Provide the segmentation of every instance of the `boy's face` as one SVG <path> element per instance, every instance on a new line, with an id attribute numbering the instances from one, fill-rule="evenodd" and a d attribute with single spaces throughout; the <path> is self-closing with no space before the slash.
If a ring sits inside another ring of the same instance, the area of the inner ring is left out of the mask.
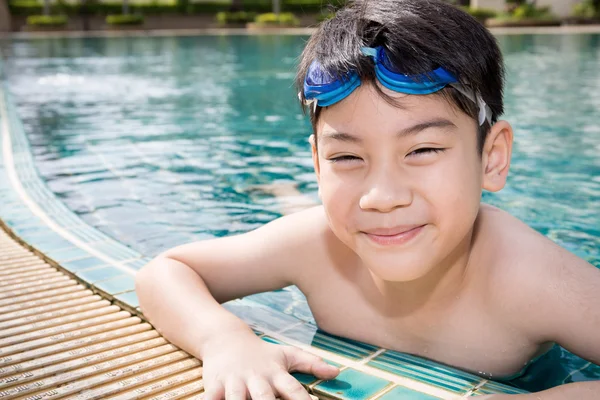
<path id="1" fill-rule="evenodd" d="M 400 99 L 402 109 L 390 105 L 376 92 L 372 85 L 363 85 L 342 102 L 322 110 L 317 128 L 318 152 L 313 145 L 313 154 L 319 185 L 319 191 L 332 229 L 338 238 L 356 252 L 369 269 L 380 278 L 387 281 L 410 281 L 423 276 L 436 266 L 453 257 L 454 252 L 472 230 L 479 208 L 485 172 L 477 148 L 477 125 L 473 119 L 454 108 L 440 96 L 409 96 L 385 90 L 389 95 Z"/>

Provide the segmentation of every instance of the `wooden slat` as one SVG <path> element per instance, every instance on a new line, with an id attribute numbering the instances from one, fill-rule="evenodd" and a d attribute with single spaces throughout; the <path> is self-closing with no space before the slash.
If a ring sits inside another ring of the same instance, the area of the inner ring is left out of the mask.
<path id="1" fill-rule="evenodd" d="M 0 280 L 2 280 L 6 277 L 12 276 L 15 272 L 18 273 L 30 272 L 31 271 L 50 268 L 48 264 L 44 263 L 45 262 L 38 261 L 31 265 L 24 266 L 20 266 L 11 270 L 6 270 L 0 271 Z"/>
<path id="2" fill-rule="evenodd" d="M 0 315 L 21 310 L 26 310 L 32 308 L 49 304 L 53 304 L 65 301 L 90 295 L 92 294 L 92 291 L 88 289 L 84 290 L 71 291 L 66 293 L 60 293 L 56 295 L 47 297 L 34 299 L 32 300 L 0 307 Z"/>
<path id="3" fill-rule="evenodd" d="M 199 395 L 204 389 L 204 385 L 202 380 L 197 379 L 190 383 L 174 388 L 170 390 L 151 397 L 147 398 L 147 400 L 176 400 L 181 399 L 187 396 L 194 394 Z M 117 400 L 117 398 L 112 399 L 112 397 L 108 400 Z"/>
<path id="4" fill-rule="evenodd" d="M 0 355 L 3 355 L 13 345 L 34 340 L 40 338 L 55 336 L 59 334 L 79 330 L 83 328 L 92 326 L 129 317 L 131 314 L 125 311 L 115 312 L 111 310 L 111 313 L 93 318 L 83 320 L 35 331 L 0 339 Z M 111 306 L 114 307 L 118 310 L 118 306 Z"/>
<path id="5" fill-rule="evenodd" d="M 26 257 L 19 260 L 15 260 L 5 261 L 4 264 L 0 264 L 0 273 L 4 274 L 13 272 L 13 271 L 17 270 L 34 265 L 39 264 L 48 264 L 42 260 L 35 256 Z"/>
<path id="6" fill-rule="evenodd" d="M 88 400 L 100 399 L 127 400 L 141 399 L 174 400 L 201 394 L 203 387 L 201 362 L 170 343 L 148 324 L 111 303 L 112 298 L 103 299 L 103 295 L 95 294 L 69 275 L 50 265 L 30 251 L 21 247 L 0 229 L 0 400 L 8 399 L 51 400 L 55 399 Z"/>
<path id="7" fill-rule="evenodd" d="M 51 273 L 46 272 L 41 275 L 35 275 L 27 277 L 14 279 L 8 279 L 0 281 L 0 290 L 7 290 L 19 288 L 21 284 L 30 284 L 33 286 L 39 284 L 35 281 L 39 281 L 41 285 L 47 277 L 48 278 L 51 279 L 58 276 L 67 277 L 66 275 L 54 269 Z"/>
<path id="8" fill-rule="evenodd" d="M 44 366 L 52 362 L 58 362 L 68 360 L 88 351 L 91 353 L 111 348 L 112 339 L 119 338 L 124 339 L 124 344 L 133 343 L 140 340 L 157 337 L 158 333 L 147 323 L 139 323 L 139 318 L 134 317 L 78 331 L 79 336 L 72 340 L 67 340 L 59 336 L 40 340 L 42 347 L 37 346 L 32 349 L 27 348 L 22 344 L 16 346 L 22 346 L 17 350 L 26 349 L 11 355 L 0 358 L 0 377 L 23 370 Z"/>
<path id="9" fill-rule="evenodd" d="M 79 297 L 65 301 L 58 302 L 20 310 L 17 311 L 0 314 L 0 324 L 5 321 L 18 319 L 29 316 L 33 316 L 37 314 L 45 315 L 43 314 L 49 312 L 67 307 L 71 307 L 98 301 L 102 298 L 98 295 L 87 296 Z"/>
<path id="10" fill-rule="evenodd" d="M 47 280 L 39 285 L 27 285 L 26 287 L 8 288 L 4 290 L 0 290 L 0 299 L 4 299 L 4 298 L 21 296 L 39 291 L 43 291 L 71 285 L 76 285 L 78 282 L 64 275 L 60 277 L 55 277 Z"/>
<path id="11" fill-rule="evenodd" d="M 37 279 L 41 276 L 43 276 L 46 274 L 51 274 L 57 272 L 55 268 L 48 266 L 49 267 L 37 269 L 32 271 L 26 271 L 21 273 L 17 273 L 6 276 L 1 280 L 2 284 L 11 285 L 25 278 L 29 279 L 33 277 Z"/>
<path id="12" fill-rule="evenodd" d="M 100 300 L 95 302 L 63 308 L 57 310 L 29 316 L 21 318 L 12 319 L 8 321 L 0 322 L 0 338 L 26 332 L 30 330 L 34 330 L 65 323 L 61 317 L 69 318 L 73 320 L 88 318 L 88 316 L 81 314 L 88 311 L 102 308 L 110 305 L 109 300 Z M 81 317 L 75 317 L 79 315 Z M 58 318 L 61 318 L 59 322 Z"/>
<path id="13" fill-rule="evenodd" d="M 89 400 L 102 399 L 106 396 L 115 394 L 127 389 L 138 386 L 143 383 L 154 380 L 185 371 L 200 365 L 200 361 L 193 358 L 187 358 L 187 359 L 168 365 L 137 375 L 131 377 L 127 379 L 112 383 L 96 389 L 86 390 L 76 395 L 66 398 L 72 400 Z M 163 391 L 166 387 L 162 387 Z M 141 367 L 136 368 L 141 370 Z"/>
<path id="14" fill-rule="evenodd" d="M 94 365 L 67 372 L 61 374 L 0 391 L 0 399 L 5 400 L 13 399 L 26 394 L 35 394 L 29 399 L 58 399 L 70 394 L 75 394 L 83 390 L 133 375 L 137 373 L 175 362 L 188 357 L 184 351 L 173 351 L 175 346 L 168 344 L 150 350 L 104 362 Z"/>
<path id="15" fill-rule="evenodd" d="M 29 301 L 42 298 L 55 296 L 57 295 L 69 293 L 76 291 L 86 289 L 81 285 L 73 285 L 69 286 L 53 289 L 46 291 L 42 291 L 31 294 L 16 297 L 7 299 L 0 299 L 0 307 Z"/>
<path id="16" fill-rule="evenodd" d="M 62 362 L 49 365 L 17 374 L 15 374 L 0 378 L 0 386 L 5 385 L 20 385 L 25 383 L 72 370 L 104 361 L 142 351 L 167 344 L 164 338 L 160 337 L 128 345 L 114 348 L 109 350 Z"/>

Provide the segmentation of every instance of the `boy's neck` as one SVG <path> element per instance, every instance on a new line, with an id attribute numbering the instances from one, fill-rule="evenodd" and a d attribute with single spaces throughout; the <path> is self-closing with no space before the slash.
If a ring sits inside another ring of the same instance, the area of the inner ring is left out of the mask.
<path id="1" fill-rule="evenodd" d="M 418 279 L 407 282 L 394 282 L 386 281 L 374 275 L 371 271 L 367 270 L 377 291 L 376 295 L 379 309 L 387 314 L 391 318 L 411 315 L 418 311 L 432 310 L 444 308 L 455 300 L 459 299 L 466 282 L 470 276 L 469 271 L 470 261 L 474 260 L 473 254 L 476 248 L 475 244 L 478 237 L 480 217 L 478 216 L 473 227 L 450 255 L 437 265 L 426 275 Z"/>

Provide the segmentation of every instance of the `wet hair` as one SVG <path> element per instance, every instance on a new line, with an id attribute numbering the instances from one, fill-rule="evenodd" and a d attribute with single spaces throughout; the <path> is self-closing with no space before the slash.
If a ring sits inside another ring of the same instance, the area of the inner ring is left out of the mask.
<path id="1" fill-rule="evenodd" d="M 495 39 L 490 32 L 471 16 L 454 6 L 439 0 L 355 0 L 337 12 L 334 17 L 323 22 L 309 40 L 301 56 L 296 79 L 296 86 L 300 93 L 300 101 L 304 102 L 303 84 L 310 65 L 316 59 L 328 73 L 339 78 L 354 70 L 364 84 L 376 82 L 373 60 L 361 53 L 361 46 L 371 47 L 384 46 L 391 61 L 397 70 L 408 75 L 424 74 L 441 66 L 456 76 L 461 84 L 479 93 L 492 111 L 492 123 L 496 122 L 503 111 L 504 66 L 501 52 Z M 477 121 L 478 108 L 473 102 L 449 86 L 435 94 L 444 97 L 453 105 Z M 478 130 L 478 149 L 480 154 L 491 125 L 486 121 Z M 310 118 L 315 136 L 321 107 L 309 108 Z M 400 107 L 397 101 L 385 94 L 379 85 L 374 85 L 378 92 L 388 103 Z"/>

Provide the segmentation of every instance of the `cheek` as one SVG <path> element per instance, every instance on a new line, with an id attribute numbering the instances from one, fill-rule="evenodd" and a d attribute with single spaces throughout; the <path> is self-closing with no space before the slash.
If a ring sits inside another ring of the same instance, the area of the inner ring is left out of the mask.
<path id="1" fill-rule="evenodd" d="M 440 228 L 449 232 L 464 233 L 472 224 L 479 208 L 482 190 L 482 178 L 478 161 L 470 154 L 460 153 L 439 167 L 435 174 L 431 174 L 427 185 L 430 191 L 430 198 L 434 206 Z"/>
<path id="2" fill-rule="evenodd" d="M 328 216 L 331 228 L 338 237 L 344 241 L 343 236 L 348 235 L 348 230 L 350 230 L 354 220 L 354 213 L 358 203 L 356 199 L 360 196 L 357 192 L 357 185 L 352 184 L 346 180 L 342 180 L 337 174 L 334 174 L 326 167 L 321 169 L 321 173 L 319 187 L 322 203 Z"/>

